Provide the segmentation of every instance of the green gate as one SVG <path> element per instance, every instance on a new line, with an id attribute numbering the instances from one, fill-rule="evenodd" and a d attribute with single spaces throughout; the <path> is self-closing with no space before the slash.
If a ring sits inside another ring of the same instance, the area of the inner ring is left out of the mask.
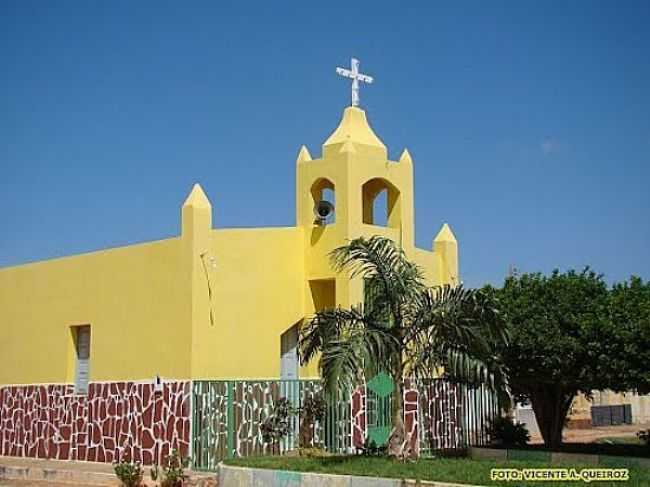
<path id="1" fill-rule="evenodd" d="M 367 439 L 369 443 L 373 443 L 377 446 L 384 446 L 387 442 L 392 428 L 391 419 L 391 413 L 392 395 L 395 389 L 395 385 L 393 380 L 389 375 L 384 372 L 380 372 L 367 382 L 366 387 Z"/>

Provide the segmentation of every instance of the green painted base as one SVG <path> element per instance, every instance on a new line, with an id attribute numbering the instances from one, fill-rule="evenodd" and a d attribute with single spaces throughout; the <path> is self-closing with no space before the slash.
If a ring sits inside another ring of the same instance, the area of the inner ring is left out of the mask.
<path id="1" fill-rule="evenodd" d="M 376 427 L 368 427 L 368 438 L 370 442 L 374 442 L 378 446 L 382 446 L 387 443 L 391 430 L 390 426 L 380 426 Z"/>

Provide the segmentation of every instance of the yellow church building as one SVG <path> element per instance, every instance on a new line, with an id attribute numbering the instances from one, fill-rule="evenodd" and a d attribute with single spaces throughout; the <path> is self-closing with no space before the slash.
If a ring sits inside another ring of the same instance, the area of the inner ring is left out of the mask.
<path id="1" fill-rule="evenodd" d="M 299 367 L 296 348 L 299 326 L 318 310 L 339 305 L 345 307 L 363 301 L 363 283 L 333 272 L 327 254 L 353 237 L 383 235 L 393 239 L 423 270 L 430 285 L 459 282 L 457 242 L 449 227 L 444 224 L 428 250 L 414 245 L 413 159 L 405 149 L 398 161 L 389 161 L 386 147 L 370 127 L 365 112 L 355 105 L 345 108 L 339 125 L 324 142 L 320 158 L 313 158 L 303 145 L 296 160 L 296 226 L 281 228 L 221 228 L 213 221 L 212 204 L 199 184 L 195 184 L 181 208 L 180 233 L 177 237 L 0 269 L 0 454 L 109 462 L 127 450 L 132 458 L 153 464 L 173 448 L 191 451 L 192 385 L 203 380 L 247 380 L 318 379 L 316 364 Z M 386 206 L 379 212 L 378 201 Z"/>

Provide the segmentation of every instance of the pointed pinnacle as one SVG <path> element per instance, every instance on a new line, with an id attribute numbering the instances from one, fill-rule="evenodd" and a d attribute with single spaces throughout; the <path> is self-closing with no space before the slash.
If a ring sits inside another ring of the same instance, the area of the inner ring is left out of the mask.
<path id="1" fill-rule="evenodd" d="M 312 160 L 312 158 L 306 146 L 302 145 L 297 158 L 297 163 L 307 162 Z"/>
<path id="2" fill-rule="evenodd" d="M 448 224 L 445 223 L 435 238 L 433 242 L 451 242 L 456 243 L 457 241 L 455 237 Z"/>
<path id="3" fill-rule="evenodd" d="M 211 204 L 199 183 L 195 183 L 190 193 L 182 206 L 186 207 L 190 206 L 197 208 L 211 208 Z"/>
<path id="4" fill-rule="evenodd" d="M 413 165 L 411 164 L 413 163 L 412 158 L 408 150 L 408 149 L 405 148 L 402 153 L 399 159 L 399 163 L 409 164 Z"/>

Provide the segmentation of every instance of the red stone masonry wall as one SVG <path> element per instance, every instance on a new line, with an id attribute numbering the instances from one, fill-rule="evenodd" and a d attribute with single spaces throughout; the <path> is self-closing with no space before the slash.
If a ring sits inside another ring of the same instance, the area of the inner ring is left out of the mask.
<path id="1" fill-rule="evenodd" d="M 364 444 L 367 432 L 366 417 L 366 387 L 364 385 L 356 388 L 351 397 L 352 439 L 352 446 L 358 448 L 362 448 Z"/>
<path id="2" fill-rule="evenodd" d="M 74 395 L 72 385 L 44 385 L 8 386 L 0 388 L 0 455 L 105 462 L 110 462 L 124 457 L 147 464 L 157 463 L 173 449 L 177 449 L 184 455 L 188 454 L 190 442 L 190 405 L 191 383 L 186 381 L 164 383 L 162 391 L 155 393 L 153 384 L 132 382 L 90 383 L 87 396 Z"/>

